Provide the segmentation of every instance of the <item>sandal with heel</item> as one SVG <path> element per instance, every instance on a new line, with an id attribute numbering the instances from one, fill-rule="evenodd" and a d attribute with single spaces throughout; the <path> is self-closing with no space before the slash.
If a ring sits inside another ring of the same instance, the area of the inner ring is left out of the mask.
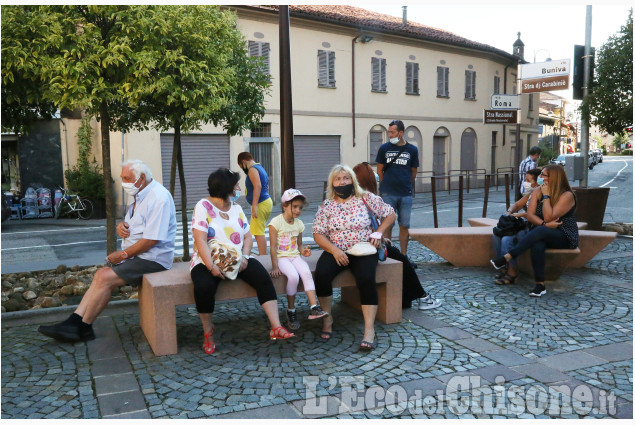
<path id="1" fill-rule="evenodd" d="M 280 326 L 278 327 L 270 330 L 270 332 L 269 336 L 271 340 L 282 340 L 294 337 L 296 335 L 288 331 L 284 328 L 285 327 Z"/>
<path id="2" fill-rule="evenodd" d="M 204 334 L 205 341 L 203 347 L 205 353 L 210 355 L 215 352 L 216 345 L 215 347 L 215 343 L 213 340 L 214 328 L 210 333 Z"/>
<path id="3" fill-rule="evenodd" d="M 509 285 L 515 283 L 516 279 L 517 279 L 518 275 L 513 276 L 508 274 L 506 274 L 500 278 L 495 280 L 494 283 L 498 285 Z"/>

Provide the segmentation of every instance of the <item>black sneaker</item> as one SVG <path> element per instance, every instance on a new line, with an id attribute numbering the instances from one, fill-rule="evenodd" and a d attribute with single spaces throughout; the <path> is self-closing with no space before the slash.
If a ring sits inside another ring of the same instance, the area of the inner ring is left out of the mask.
<path id="1" fill-rule="evenodd" d="M 93 326 L 82 329 L 80 329 L 79 332 L 80 337 L 80 341 L 85 342 L 85 341 L 94 340 L 96 337 L 92 327 Z"/>
<path id="2" fill-rule="evenodd" d="M 39 326 L 38 331 L 43 334 L 47 336 L 55 339 L 60 341 L 69 342 L 77 342 L 82 341 L 82 336 L 80 335 L 80 331 L 79 326 L 69 323 L 64 322 L 53 325 L 45 325 Z M 94 339 L 94 332 L 93 337 Z"/>
<path id="3" fill-rule="evenodd" d="M 418 267 L 418 265 L 414 262 L 411 260 L 409 260 L 409 262 L 413 269 L 417 269 Z"/>
<path id="4" fill-rule="evenodd" d="M 498 270 L 504 267 L 507 263 L 507 261 L 504 256 L 503 256 L 490 260 L 490 262 L 494 268 Z"/>
<path id="5" fill-rule="evenodd" d="M 547 293 L 545 286 L 541 284 L 536 284 L 532 291 L 529 294 L 530 296 L 535 297 L 539 297 Z"/>
<path id="6" fill-rule="evenodd" d="M 320 306 L 318 305 L 314 305 L 316 306 L 311 307 L 308 318 L 310 320 L 312 320 L 328 316 L 329 315 L 326 311 L 322 310 Z"/>
<path id="7" fill-rule="evenodd" d="M 296 311 L 290 312 L 292 311 L 287 310 L 286 315 L 287 317 L 288 327 L 293 330 L 296 330 L 300 328 L 300 323 L 298 319 Z"/>

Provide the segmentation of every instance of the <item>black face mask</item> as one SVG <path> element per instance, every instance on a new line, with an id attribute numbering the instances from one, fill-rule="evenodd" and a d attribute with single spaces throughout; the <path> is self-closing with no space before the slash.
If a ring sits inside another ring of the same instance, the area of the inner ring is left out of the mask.
<path id="1" fill-rule="evenodd" d="M 241 167 L 243 171 L 247 176 L 249 169 L 250 168 L 242 167 Z"/>
<path id="2" fill-rule="evenodd" d="M 346 199 L 352 195 L 354 191 L 354 187 L 352 183 L 351 184 L 340 186 L 334 186 L 333 189 L 336 194 L 341 198 Z"/>

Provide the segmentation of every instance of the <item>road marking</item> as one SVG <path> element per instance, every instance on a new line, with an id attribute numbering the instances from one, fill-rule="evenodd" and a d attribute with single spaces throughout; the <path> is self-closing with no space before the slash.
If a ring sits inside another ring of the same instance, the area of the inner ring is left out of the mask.
<path id="1" fill-rule="evenodd" d="M 95 241 L 91 241 L 75 242 L 62 244 L 50 245 L 33 246 L 14 248 L 2 248 L 1 251 L 6 251 L 21 250 L 39 248 L 45 248 L 56 247 L 73 245 L 86 244 L 104 242 L 106 242 L 106 240 L 97 240 Z"/>
<path id="2" fill-rule="evenodd" d="M 624 160 L 625 166 L 617 172 L 616 176 L 612 179 L 604 184 L 598 187 L 603 187 L 613 182 L 620 174 L 624 169 L 628 167 L 629 164 Z"/>
<path id="3" fill-rule="evenodd" d="M 14 234 L 23 234 L 44 233 L 64 231 L 75 230 L 88 230 L 101 229 L 107 227 L 105 226 L 99 226 L 95 227 L 75 227 L 59 229 L 51 230 L 32 231 L 16 232 L 8 232 L 4 233 L 7 235 Z"/>

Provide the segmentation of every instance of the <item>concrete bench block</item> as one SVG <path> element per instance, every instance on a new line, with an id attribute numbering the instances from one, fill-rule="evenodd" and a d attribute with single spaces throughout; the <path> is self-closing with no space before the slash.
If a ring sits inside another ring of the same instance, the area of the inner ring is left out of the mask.
<path id="1" fill-rule="evenodd" d="M 569 267 L 574 268 L 578 268 L 582 267 L 616 238 L 617 234 L 616 232 L 611 232 L 587 230 L 579 230 L 579 246 L 581 254 L 570 263 Z"/>
<path id="2" fill-rule="evenodd" d="M 468 223 L 473 227 L 495 227 L 499 221 L 496 219 L 478 217 L 480 218 L 468 218 Z M 587 228 L 588 224 L 585 222 L 577 222 L 578 228 L 579 230 Z"/>
<path id="3" fill-rule="evenodd" d="M 177 353 L 176 305 L 194 304 L 193 286 L 189 270 L 189 263 L 176 263 L 170 270 L 144 275 L 139 297 L 140 325 L 153 351 L 157 356 Z M 377 267 L 376 279 L 379 298 L 377 320 L 388 324 L 401 322 L 402 314 L 401 300 L 402 296 L 402 263 L 388 258 L 385 262 L 380 262 Z M 233 281 L 222 281 L 217 290 L 216 301 L 257 297 L 256 291 L 240 278 Z M 358 291 L 351 270 L 345 270 L 333 280 L 333 288 L 342 288 L 342 300 L 354 309 L 361 310 Z M 272 278 L 277 294 L 286 294 L 286 276 Z M 314 251 L 311 257 L 305 258 L 314 273 L 317 261 L 323 251 Z M 257 257 L 267 271 L 271 269 L 271 260 L 269 254 Z M 300 282 L 298 292 L 304 291 Z"/>
<path id="4" fill-rule="evenodd" d="M 494 256 L 492 244 L 492 227 L 464 227 L 430 228 L 410 229 L 409 233 L 411 238 L 417 241 L 431 250 L 455 266 L 463 266 L 467 267 L 476 266 L 490 266 L 489 260 Z"/>

